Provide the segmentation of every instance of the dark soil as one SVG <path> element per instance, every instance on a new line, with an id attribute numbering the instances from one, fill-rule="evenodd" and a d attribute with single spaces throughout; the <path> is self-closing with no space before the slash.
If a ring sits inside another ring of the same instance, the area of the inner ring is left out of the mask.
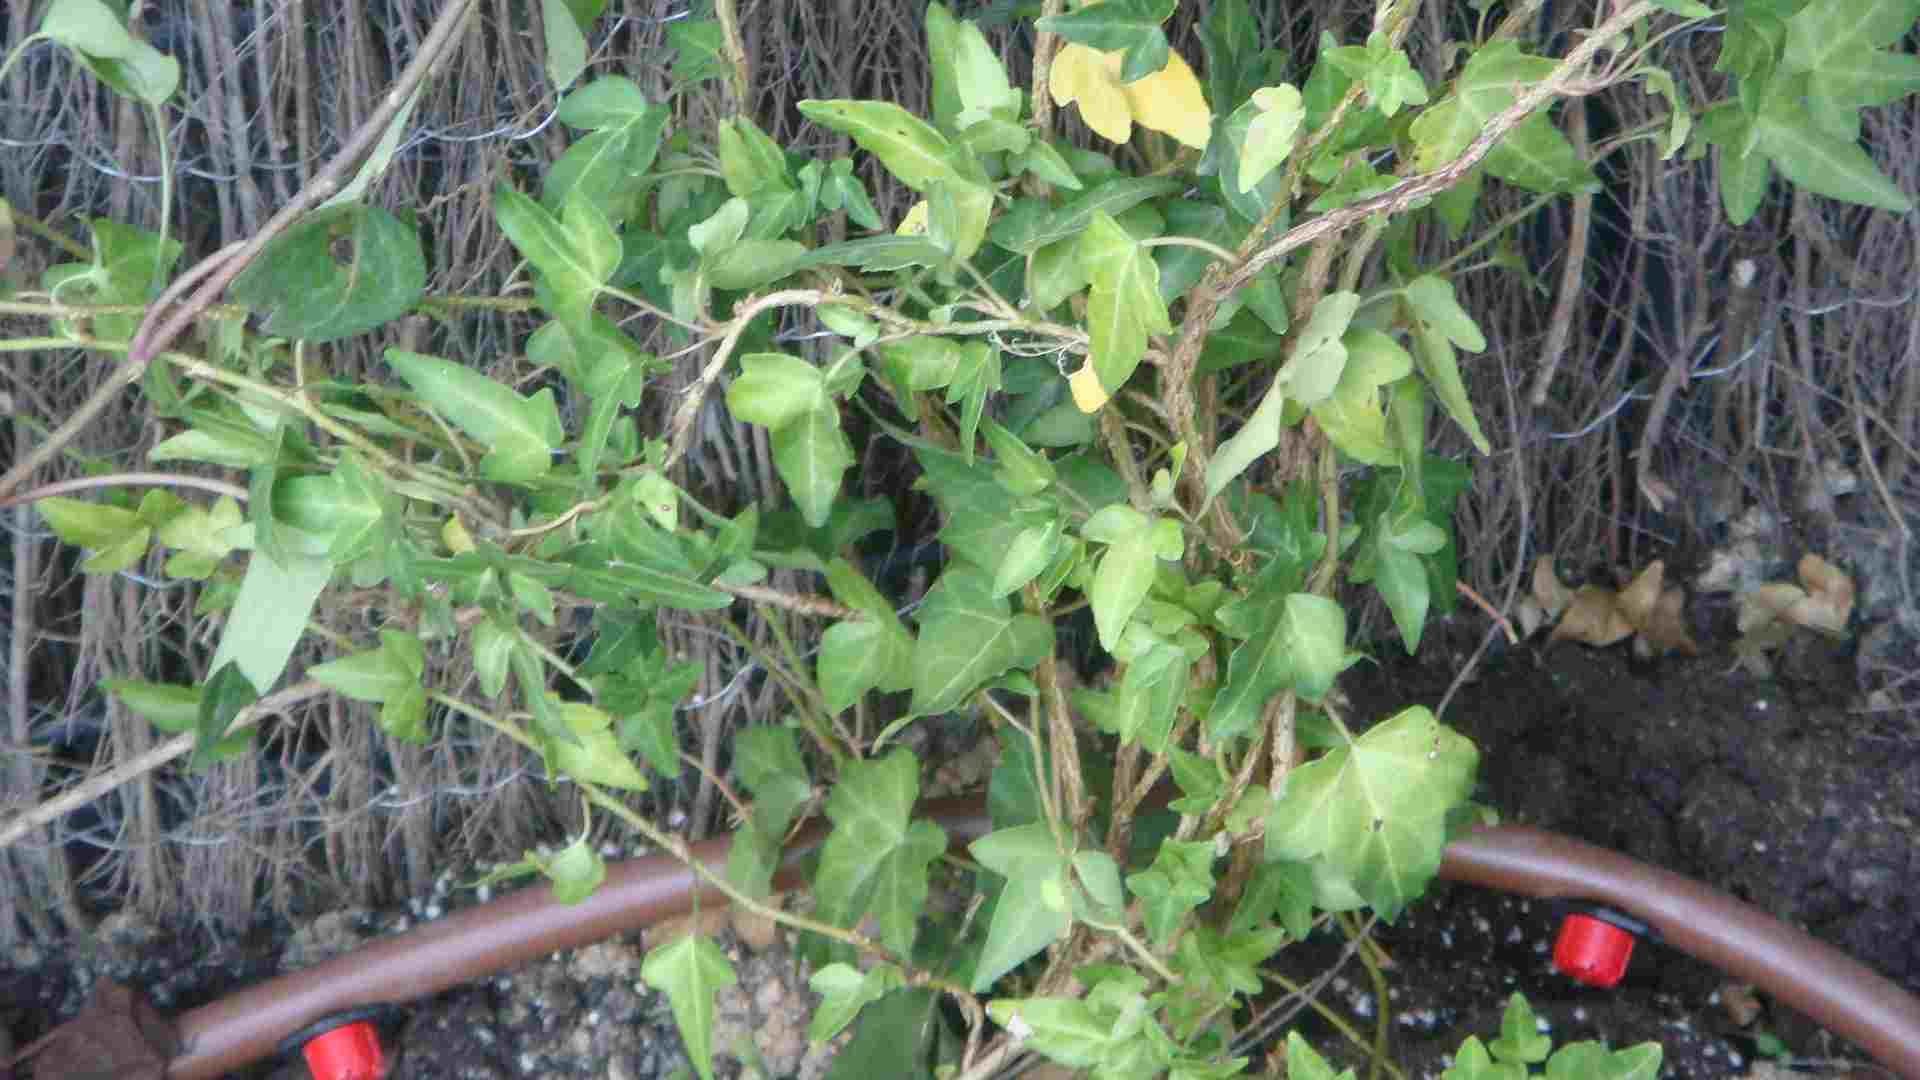
<path id="1" fill-rule="evenodd" d="M 1444 715 L 1483 749 L 1480 798 L 1510 819 L 1547 826 L 1713 883 L 1847 950 L 1917 992 L 1920 985 L 1920 854 L 1912 830 L 1920 815 L 1920 736 L 1872 728 L 1847 711 L 1853 672 L 1843 657 L 1812 647 L 1783 659 L 1776 681 L 1728 672 L 1725 657 L 1636 663 L 1619 651 L 1564 645 L 1547 652 L 1523 646 L 1487 658 Z M 1551 972 L 1546 958 L 1557 914 L 1546 906 L 1445 884 L 1377 936 L 1390 958 L 1392 1054 L 1410 1077 L 1434 1076 L 1467 1033 L 1494 1036 L 1508 995 L 1524 991 L 1558 1042 L 1595 1037 L 1617 1046 L 1653 1039 L 1665 1047 L 1667 1077 L 1749 1076 L 1764 1039 L 1779 1038 L 1800 1062 L 1865 1062 L 1863 1055 L 1719 974 L 1701 963 L 1658 946 L 1641 946 L 1621 988 L 1586 990 Z M 557 956 L 419 1004 L 387 1031 L 401 1077 L 668 1076 L 684 1063 L 665 1000 L 638 980 L 642 943 L 628 938 Z M 0 1023 L 22 1044 L 75 1010 L 95 977 L 105 973 L 145 986 L 165 1011 L 179 1011 L 229 990 L 473 900 L 470 891 L 445 888 L 400 912 L 338 912 L 306 927 L 221 944 L 110 919 L 97 940 L 63 952 L 23 950 L 0 969 Z M 753 952 L 728 929 L 720 935 L 742 972 L 742 986 L 723 1001 L 722 1075 L 744 1075 L 739 1060 L 754 1060 L 755 1076 L 819 1075 L 827 1052 L 804 1052 L 808 997 L 781 942 Z M 1379 717 L 1411 702 L 1438 703 L 1464 656 L 1449 664 L 1375 666 L 1347 680 L 1357 717 Z M 1370 1040 L 1377 1013 L 1367 972 L 1352 960 L 1329 980 L 1322 998 Z M 1282 954 L 1301 979 L 1324 972 L 1341 950 L 1329 940 Z M 1348 1064 L 1363 1061 L 1324 1020 L 1305 1012 L 1299 1021 L 1315 1044 Z M 245 1075 L 278 1080 L 305 1075 L 300 1066 L 280 1062 Z"/>

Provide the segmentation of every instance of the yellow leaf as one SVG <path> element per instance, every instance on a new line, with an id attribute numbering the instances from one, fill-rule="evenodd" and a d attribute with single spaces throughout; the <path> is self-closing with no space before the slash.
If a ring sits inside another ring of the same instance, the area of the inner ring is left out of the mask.
<path id="1" fill-rule="evenodd" d="M 1588 584 L 1578 590 L 1549 638 L 1549 644 L 1565 638 L 1600 647 L 1612 645 L 1634 633 L 1634 627 L 1619 610 L 1617 597 L 1613 590 Z"/>
<path id="2" fill-rule="evenodd" d="M 1786 583 L 1771 583 L 1759 586 L 1740 595 L 1738 601 L 1736 625 L 1741 634 L 1750 634 L 1776 621 L 1785 621 L 1795 606 L 1807 599 L 1807 594 L 1799 586 Z"/>
<path id="3" fill-rule="evenodd" d="M 1538 605 L 1548 617 L 1555 617 L 1569 605 L 1574 592 L 1560 581 L 1555 570 L 1553 556 L 1541 555 L 1536 560 L 1533 571 L 1532 584 L 1532 594 Z"/>
<path id="4" fill-rule="evenodd" d="M 1850 577 L 1819 555 L 1810 553 L 1802 557 L 1798 565 L 1799 575 L 1809 594 L 1805 603 L 1797 606 L 1791 617 L 1798 625 L 1837 637 L 1844 636 L 1854 599 L 1854 585 Z"/>
<path id="5" fill-rule="evenodd" d="M 1211 114 L 1196 76 L 1178 52 L 1170 52 L 1168 63 L 1160 71 L 1132 83 L 1121 82 L 1122 52 L 1104 52 L 1070 42 L 1057 55 L 1049 74 L 1049 90 L 1056 105 L 1078 104 L 1083 121 L 1097 134 L 1116 144 L 1129 141 L 1133 122 L 1167 134 L 1186 145 L 1204 150 L 1211 132 Z"/>
<path id="6" fill-rule="evenodd" d="M 454 554 L 463 554 L 475 550 L 475 544 L 469 532 L 456 512 L 442 526 L 442 540 L 448 550 Z"/>
<path id="7" fill-rule="evenodd" d="M 1105 54 L 1084 45 L 1069 42 L 1058 53 L 1050 73 L 1049 88 L 1056 105 L 1078 104 L 1083 120 L 1091 130 L 1112 142 L 1125 143 L 1131 138 L 1132 112 L 1119 83 L 1120 53 Z"/>
<path id="8" fill-rule="evenodd" d="M 1618 607 L 1621 613 L 1635 628 L 1644 630 L 1649 623 L 1661 596 L 1663 586 L 1664 560 L 1656 560 L 1646 566 L 1640 574 L 1621 592 L 1618 598 Z"/>
<path id="9" fill-rule="evenodd" d="M 1202 150 L 1206 148 L 1211 132 L 1212 118 L 1201 88 L 1194 73 L 1178 52 L 1170 51 L 1168 62 L 1160 71 L 1122 87 L 1134 120 L 1147 128 L 1165 133 L 1185 145 Z M 1117 74 L 1119 53 L 1111 54 Z"/>
<path id="10" fill-rule="evenodd" d="M 1641 625 L 1636 644 L 1643 644 L 1656 656 L 1672 651 L 1677 651 L 1689 656 L 1698 656 L 1698 647 L 1689 634 L 1684 617 L 1684 590 L 1677 586 L 1666 589 L 1661 595 L 1645 623 Z"/>
<path id="11" fill-rule="evenodd" d="M 927 201 L 923 199 L 914 204 L 904 216 L 895 231 L 897 235 L 924 235 L 927 230 L 927 222 L 929 210 Z"/>
<path id="12" fill-rule="evenodd" d="M 1070 390 L 1077 407 L 1084 413 L 1091 414 L 1099 410 L 1108 401 L 1109 395 L 1101 384 L 1093 365 L 1090 361 L 1084 364 L 1069 377 Z"/>

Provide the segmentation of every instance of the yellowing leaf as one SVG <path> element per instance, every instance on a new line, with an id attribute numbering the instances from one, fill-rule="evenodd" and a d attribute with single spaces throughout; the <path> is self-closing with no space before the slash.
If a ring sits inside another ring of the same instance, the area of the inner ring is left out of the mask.
<path id="1" fill-rule="evenodd" d="M 1078 103 L 1083 120 L 1091 130 L 1112 142 L 1125 143 L 1131 138 L 1132 111 L 1118 80 L 1120 60 L 1119 53 L 1103 54 L 1084 45 L 1068 42 L 1057 55 L 1050 72 L 1049 90 L 1057 106 Z"/>
<path id="2" fill-rule="evenodd" d="M 1618 597 L 1617 605 L 1622 615 L 1637 628 L 1645 626 L 1659 602 L 1663 585 L 1664 560 L 1655 560 L 1644 568 Z"/>
<path id="3" fill-rule="evenodd" d="M 895 231 L 897 235 L 922 235 L 926 234 L 929 209 L 927 200 L 922 199 L 914 204 L 903 217 Z"/>
<path id="4" fill-rule="evenodd" d="M 1571 603 L 1574 592 L 1558 580 L 1552 556 L 1542 555 L 1535 562 L 1532 585 L 1534 598 L 1549 617 L 1557 615 Z"/>
<path id="5" fill-rule="evenodd" d="M 1617 593 L 1602 586 L 1588 585 L 1576 591 L 1571 602 L 1550 636 L 1549 643 L 1564 639 L 1579 641 L 1591 645 L 1603 647 L 1617 643 L 1632 634 L 1635 628 L 1619 610 Z"/>
<path id="6" fill-rule="evenodd" d="M 1799 625 L 1834 636 L 1843 636 L 1854 600 L 1854 585 L 1850 577 L 1819 555 L 1809 553 L 1799 561 L 1798 572 L 1809 593 L 1810 603 L 1796 612 L 1801 617 L 1794 619 Z"/>
<path id="7" fill-rule="evenodd" d="M 1203 151 L 1207 145 L 1212 127 L 1212 117 L 1197 79 L 1189 66 L 1177 52 L 1170 52 L 1167 65 L 1159 71 L 1135 82 L 1121 85 L 1135 121 L 1150 129 L 1163 132 L 1186 145 Z"/>
<path id="8" fill-rule="evenodd" d="M 1212 117 L 1199 83 L 1191 68 L 1177 52 L 1170 52 L 1167 64 L 1159 71 L 1131 83 L 1121 82 L 1122 51 L 1103 52 L 1077 43 L 1067 43 L 1056 57 L 1049 74 L 1049 90 L 1056 105 L 1078 104 L 1083 120 L 1091 130 L 1112 142 L 1125 143 L 1131 138 L 1133 122 L 1169 135 L 1181 143 L 1199 149 L 1205 149 L 1212 129 Z"/>
<path id="9" fill-rule="evenodd" d="M 1110 397 L 1102 385 L 1092 362 L 1087 361 L 1069 377 L 1070 390 L 1075 403 L 1082 413 L 1090 414 L 1098 411 Z"/>
<path id="10" fill-rule="evenodd" d="M 1699 655 L 1698 645 L 1692 640 L 1684 619 L 1685 591 L 1677 586 L 1664 591 L 1645 623 L 1641 627 L 1635 646 L 1654 655 L 1677 651 L 1689 656 Z"/>

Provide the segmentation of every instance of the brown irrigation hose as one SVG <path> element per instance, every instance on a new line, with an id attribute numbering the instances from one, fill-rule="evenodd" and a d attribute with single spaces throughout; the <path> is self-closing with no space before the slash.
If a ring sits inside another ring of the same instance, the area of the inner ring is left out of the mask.
<path id="1" fill-rule="evenodd" d="M 529 887 L 308 968 L 271 979 L 177 1018 L 184 1051 L 170 1061 L 167 1075 L 175 1080 L 208 1080 L 271 1055 L 282 1038 L 319 1019 L 356 1006 L 404 1002 L 508 969 L 545 954 L 644 927 L 693 909 L 697 883 L 692 872 L 669 855 L 658 854 L 611 865 L 602 888 L 574 906 L 556 902 L 547 888 Z M 1739 901 L 1686 878 L 1582 842 L 1530 827 L 1505 825 L 1482 828 L 1448 846 L 1440 872 L 1443 878 L 1541 898 L 1596 900 L 1646 922 L 1668 942 L 1758 986 L 1858 1045 L 1904 1077 L 1920 1080 L 1920 1001 L 1840 951 Z M 923 803 L 920 812 L 942 826 L 956 845 L 968 843 L 990 829 L 981 798 Z M 782 888 L 799 884 L 798 863 L 825 833 L 815 822 L 796 839 L 775 881 Z M 693 855 L 717 870 L 724 866 L 727 837 L 692 845 Z M 701 886 L 697 896 L 702 906 L 723 902 L 717 891 Z"/>

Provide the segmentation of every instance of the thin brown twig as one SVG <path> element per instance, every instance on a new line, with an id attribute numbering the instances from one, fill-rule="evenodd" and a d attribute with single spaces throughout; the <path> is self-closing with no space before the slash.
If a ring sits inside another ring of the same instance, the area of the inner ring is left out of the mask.
<path id="1" fill-rule="evenodd" d="M 205 311 L 265 246 L 298 218 L 336 194 L 381 140 L 386 131 L 463 28 L 475 0 L 450 0 L 421 44 L 419 51 L 380 104 L 326 168 L 249 240 L 228 245 L 185 272 L 152 306 L 133 337 L 126 359 L 108 380 L 31 454 L 0 477 L 0 497 L 12 491 L 88 427 L 117 395 L 141 377 L 153 357 L 162 351 Z M 191 296 L 174 307 L 175 301 L 198 282 Z"/>
<path id="2" fill-rule="evenodd" d="M 133 472 L 81 477 L 50 483 L 31 490 L 0 499 L 0 509 L 47 498 L 80 491 L 123 486 L 153 486 L 195 489 L 230 497 L 244 503 L 250 497 L 247 489 L 229 482 L 191 475 L 150 472 Z"/>
<path id="3" fill-rule="evenodd" d="M 89 803 L 124 784 L 192 751 L 197 737 L 192 733 L 183 733 L 130 760 L 94 774 L 55 797 L 16 816 L 0 827 L 0 850 L 9 847 L 32 830 Z M 230 736 L 253 724 L 261 717 L 283 711 L 291 706 L 326 693 L 329 687 L 309 679 L 262 698 L 238 713 L 222 735 Z"/>

